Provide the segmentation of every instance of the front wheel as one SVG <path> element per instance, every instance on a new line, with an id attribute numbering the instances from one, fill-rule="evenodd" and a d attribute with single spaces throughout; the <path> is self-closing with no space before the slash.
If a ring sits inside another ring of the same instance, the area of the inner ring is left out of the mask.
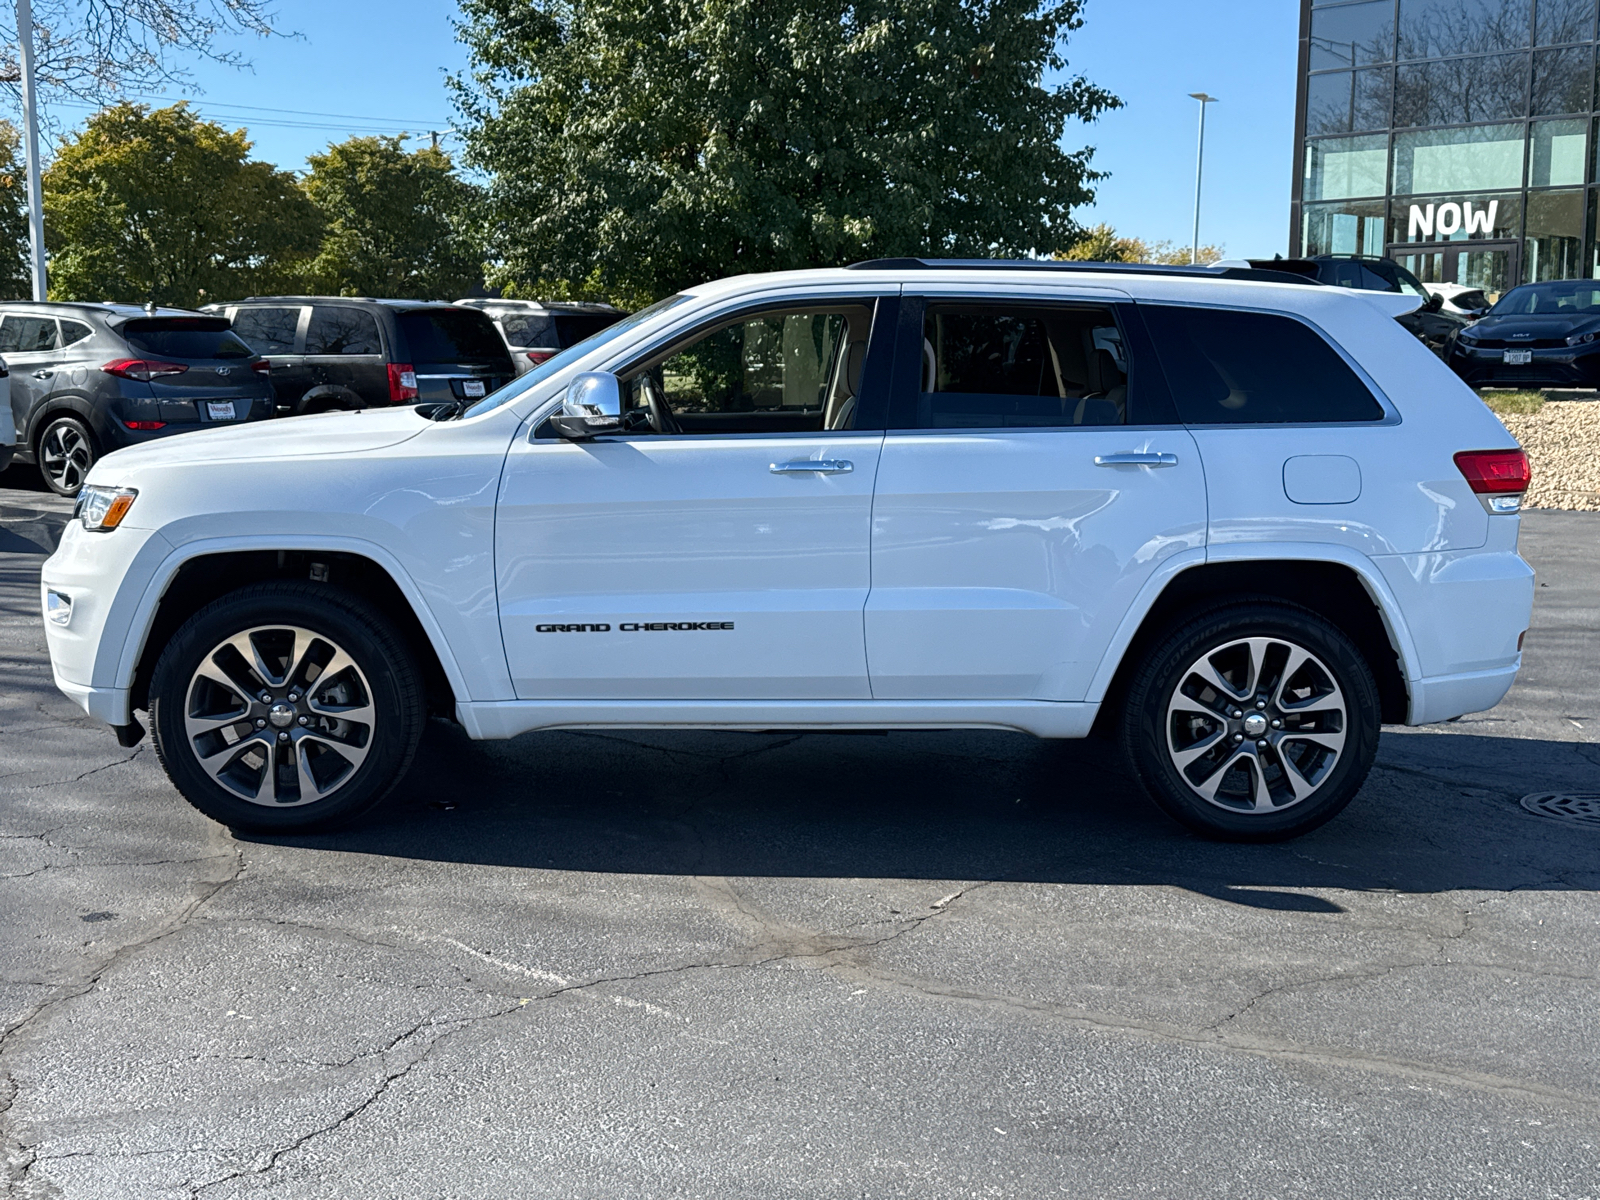
<path id="1" fill-rule="evenodd" d="M 189 620 L 162 652 L 151 681 L 150 710 L 155 751 L 175 786 L 202 813 L 234 828 L 257 832 L 298 833 L 335 827 L 370 809 L 401 779 L 412 759 L 426 719 L 421 681 L 403 639 L 388 620 L 356 596 L 298 583 L 267 583 L 244 588 L 212 603 Z"/>
<path id="2" fill-rule="evenodd" d="M 1177 820 L 1205 834 L 1236 841 L 1267 841 L 1299 836 L 1332 818 L 1352 799 L 1366 778 L 1376 751 L 1382 716 L 1377 688 L 1365 659 L 1345 634 L 1318 615 L 1296 606 L 1263 601 L 1219 607 L 1196 615 L 1159 642 L 1135 672 L 1122 722 L 1122 744 L 1132 767 L 1156 803 Z"/>

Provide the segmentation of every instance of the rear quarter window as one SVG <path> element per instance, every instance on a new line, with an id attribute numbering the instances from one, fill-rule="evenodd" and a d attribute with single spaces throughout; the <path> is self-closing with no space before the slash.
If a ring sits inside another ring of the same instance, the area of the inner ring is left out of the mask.
<path id="1" fill-rule="evenodd" d="M 493 362 L 510 364 L 505 342 L 488 316 L 479 310 L 441 308 L 399 313 L 397 321 L 414 363 L 442 363 Z"/>
<path id="2" fill-rule="evenodd" d="M 1369 388 L 1321 335 L 1298 320 L 1274 314 L 1141 303 L 1140 308 L 1155 344 L 1182 422 L 1193 425 L 1338 423 L 1382 420 L 1385 412 Z"/>
<path id="3" fill-rule="evenodd" d="M 381 353 L 378 328 L 375 318 L 370 312 L 352 307 L 317 305 L 312 308 L 306 336 L 305 355 L 373 355 Z"/>
<path id="4" fill-rule="evenodd" d="M 147 318 L 127 322 L 122 328 L 121 334 L 130 347 L 140 353 L 163 358 L 182 359 L 246 359 L 255 357 L 255 351 L 233 333 L 226 318 L 198 318 Z"/>

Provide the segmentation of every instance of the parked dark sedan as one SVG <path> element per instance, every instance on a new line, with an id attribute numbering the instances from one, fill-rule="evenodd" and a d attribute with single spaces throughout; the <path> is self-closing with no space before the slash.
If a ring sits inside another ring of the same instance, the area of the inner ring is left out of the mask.
<path id="1" fill-rule="evenodd" d="M 10 370 L 10 399 L 18 461 L 38 464 L 49 488 L 62 495 L 75 496 L 94 461 L 118 448 L 190 430 L 268 418 L 273 414 L 266 362 L 231 332 L 226 318 L 178 309 L 139 308 L 127 304 L 0 302 L 0 353 Z"/>
<path id="2" fill-rule="evenodd" d="M 509 352 L 495 325 L 484 312 L 439 302 L 316 296 L 257 297 L 207 308 L 231 317 L 238 335 L 270 360 L 279 413 L 292 415 L 398 404 L 456 400 L 472 402 L 511 381 L 517 375 Z"/>
<path id="3" fill-rule="evenodd" d="M 1506 293 L 1484 318 L 1457 335 L 1447 361 L 1470 386 L 1600 388 L 1600 281 L 1573 280 L 1525 284 Z"/>

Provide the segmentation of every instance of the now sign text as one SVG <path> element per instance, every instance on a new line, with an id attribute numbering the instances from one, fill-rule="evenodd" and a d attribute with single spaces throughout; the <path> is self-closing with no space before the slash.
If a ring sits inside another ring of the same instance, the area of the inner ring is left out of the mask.
<path id="1" fill-rule="evenodd" d="M 1421 205 L 1412 204 L 1409 210 L 1408 239 L 1447 237 L 1464 230 L 1467 236 L 1490 236 L 1493 231 L 1498 208 L 1498 199 L 1489 202 L 1486 208 L 1475 210 L 1471 201 Z"/>

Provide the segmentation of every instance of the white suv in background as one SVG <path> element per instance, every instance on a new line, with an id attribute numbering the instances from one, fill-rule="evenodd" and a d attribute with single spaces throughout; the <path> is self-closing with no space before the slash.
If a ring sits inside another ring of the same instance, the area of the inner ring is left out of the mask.
<path id="1" fill-rule="evenodd" d="M 547 728 L 1012 729 L 1048 738 L 1114 734 L 1154 800 L 1175 818 L 1217 836 L 1255 840 L 1292 836 L 1322 823 L 1350 801 L 1371 766 L 1382 722 L 1426 724 L 1494 706 L 1514 681 L 1532 602 L 1532 572 L 1516 552 L 1527 460 L 1493 414 L 1393 317 L 1418 298 L 1304 284 L 1264 271 L 883 259 L 853 268 L 738 277 L 691 289 L 616 323 L 481 401 L 318 416 L 153 444 L 103 458 L 42 581 L 48 643 L 59 688 L 133 744 L 147 709 L 160 759 L 181 792 L 205 814 L 243 829 L 286 831 L 323 827 L 366 811 L 405 774 L 429 711 L 452 716 L 476 739 Z"/>

